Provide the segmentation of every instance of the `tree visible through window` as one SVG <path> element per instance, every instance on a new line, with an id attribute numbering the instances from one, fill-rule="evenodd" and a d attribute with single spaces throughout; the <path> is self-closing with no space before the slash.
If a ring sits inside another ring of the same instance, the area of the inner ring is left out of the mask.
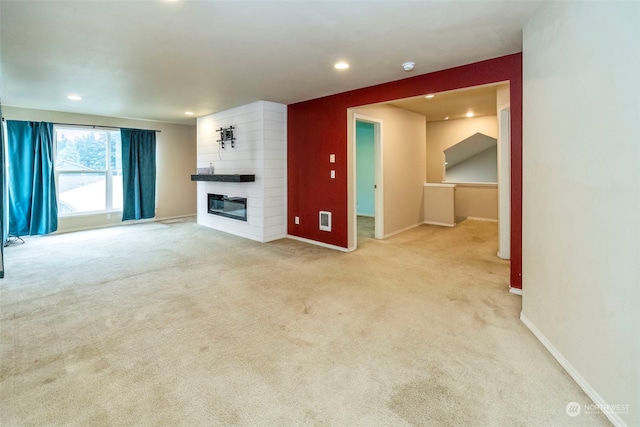
<path id="1" fill-rule="evenodd" d="M 122 209 L 122 168 L 120 130 L 101 130 L 56 126 L 56 151 L 55 166 L 57 183 L 59 216 L 88 213 L 116 211 Z"/>

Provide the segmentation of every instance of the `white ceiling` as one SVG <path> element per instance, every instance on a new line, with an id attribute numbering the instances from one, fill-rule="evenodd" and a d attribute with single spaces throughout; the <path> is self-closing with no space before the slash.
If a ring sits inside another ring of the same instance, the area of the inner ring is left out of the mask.
<path id="1" fill-rule="evenodd" d="M 394 101 L 388 104 L 426 116 L 426 122 L 461 119 L 466 118 L 466 113 L 471 112 L 476 117 L 496 115 L 497 105 L 497 91 L 498 85 L 483 86 L 434 94 L 433 98 L 428 99 L 423 96 Z"/>
<path id="2" fill-rule="evenodd" d="M 189 110 L 200 116 L 261 100 L 267 100 L 287 104 L 413 76 L 521 51 L 521 29 L 540 5 L 541 1 L 301 1 L 188 1 L 147 0 L 143 1 L 22 1 L 0 0 L 0 93 L 3 105 L 60 111 L 185 123 L 194 123 L 183 113 Z M 347 60 L 352 66 L 346 71 L 335 70 L 332 65 L 339 60 Z M 400 64 L 409 60 L 417 62 L 412 73 L 404 72 Z M 82 95 L 83 101 L 69 101 L 68 94 Z"/>

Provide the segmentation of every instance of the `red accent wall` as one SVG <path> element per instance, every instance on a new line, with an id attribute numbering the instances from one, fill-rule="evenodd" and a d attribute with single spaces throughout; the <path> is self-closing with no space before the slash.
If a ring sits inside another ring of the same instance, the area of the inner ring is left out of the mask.
<path id="1" fill-rule="evenodd" d="M 511 286 L 521 288 L 522 282 L 522 54 L 519 53 L 436 72 L 289 105 L 288 110 L 288 234 L 346 248 L 348 247 L 347 155 L 347 112 L 348 108 L 427 94 L 505 81 L 510 81 L 511 127 Z M 318 227 L 318 214 L 320 210 L 332 211 L 332 232 L 320 231 Z M 329 164 L 329 156 L 332 152 L 336 154 L 336 162 L 333 166 Z M 336 169 L 336 178 L 331 180 L 329 170 Z M 294 216 L 300 216 L 300 225 L 294 224 Z"/>

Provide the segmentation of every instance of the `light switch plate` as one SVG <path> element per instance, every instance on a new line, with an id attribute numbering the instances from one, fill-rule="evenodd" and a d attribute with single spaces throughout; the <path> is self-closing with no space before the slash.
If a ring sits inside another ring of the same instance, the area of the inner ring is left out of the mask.
<path id="1" fill-rule="evenodd" d="M 331 174 L 330 175 L 332 179 L 335 179 L 335 170 L 331 170 Z"/>
<path id="2" fill-rule="evenodd" d="M 335 154 L 330 154 L 330 163 L 335 163 Z"/>

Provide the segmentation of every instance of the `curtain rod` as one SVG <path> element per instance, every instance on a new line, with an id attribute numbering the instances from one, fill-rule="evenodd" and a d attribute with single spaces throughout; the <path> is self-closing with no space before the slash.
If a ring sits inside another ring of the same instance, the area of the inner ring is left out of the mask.
<path id="1" fill-rule="evenodd" d="M 83 127 L 100 128 L 114 129 L 115 128 L 121 129 L 124 127 L 116 126 L 94 125 L 83 124 L 63 123 L 59 123 L 55 122 L 52 124 L 56 125 L 75 126 Z M 124 129 L 144 130 L 156 132 L 163 132 L 160 130 L 150 129 L 130 128 L 126 128 Z M 4 122 L 6 118 L 2 117 L 2 121 Z"/>
<path id="2" fill-rule="evenodd" d="M 54 123 L 56 122 L 52 123 L 55 125 L 76 126 L 96 128 L 102 128 L 115 129 L 113 128 L 123 129 L 123 127 L 117 126 L 95 125 L 80 124 L 64 123 Z M 161 130 L 149 129 L 134 128 L 130 128 L 124 127 L 126 129 L 143 130 L 157 132 L 162 132 Z"/>

